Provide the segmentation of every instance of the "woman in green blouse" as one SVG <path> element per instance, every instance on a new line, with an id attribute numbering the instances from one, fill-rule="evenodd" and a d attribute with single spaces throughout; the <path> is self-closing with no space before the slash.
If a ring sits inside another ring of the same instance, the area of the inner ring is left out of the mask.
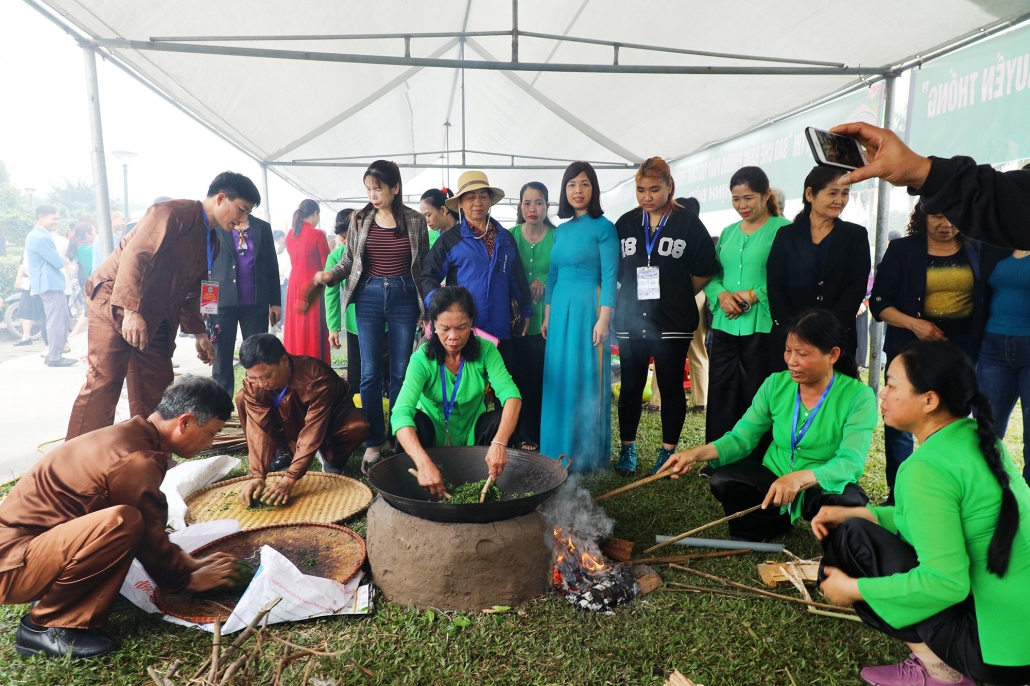
<path id="1" fill-rule="evenodd" d="M 715 250 L 721 269 L 704 289 L 713 312 L 711 351 L 709 365 L 709 393 L 706 412 L 706 440 L 712 442 L 730 431 L 751 404 L 760 386 L 770 373 L 770 333 L 772 325 L 767 296 L 766 269 L 770 248 L 779 228 L 790 223 L 781 213 L 778 203 L 771 190 L 768 177 L 759 167 L 749 166 L 736 171 L 730 181 L 732 205 L 742 220 L 723 229 Z"/>
<path id="2" fill-rule="evenodd" d="M 971 362 L 957 347 L 945 342 L 919 341 L 902 351 L 890 365 L 880 400 L 885 424 L 913 434 L 921 446 L 899 467 L 895 489 L 896 507 L 823 508 L 812 522 L 815 534 L 824 544 L 822 592 L 836 604 L 852 605 L 866 625 L 907 643 L 912 655 L 900 664 L 862 669 L 862 676 L 868 683 L 895 686 L 910 684 L 974 684 L 973 679 L 1001 685 L 1030 683 L 1030 490 L 994 433 L 990 403 L 979 390 Z M 975 408 L 977 419 L 968 418 Z"/>
<path id="3" fill-rule="evenodd" d="M 555 232 L 554 226 L 548 216 L 549 199 L 546 185 L 534 181 L 525 184 L 521 189 L 517 215 L 518 222 L 510 231 L 515 241 L 530 290 L 533 312 L 526 335 L 512 339 L 512 376 L 522 395 L 523 405 L 519 425 L 522 442 L 521 447 L 526 450 L 537 450 L 539 446 L 545 345 L 541 330 L 544 306 L 543 302 Z"/>
<path id="4" fill-rule="evenodd" d="M 788 370 L 769 376 L 759 389 L 752 404 L 732 430 L 714 442 L 672 456 L 663 470 L 673 470 L 673 479 L 699 462 L 713 462 L 715 469 L 710 480 L 710 489 L 729 515 L 761 504 L 763 509 L 729 522 L 730 534 L 737 540 L 763 541 L 786 533 L 800 516 L 810 521 L 823 505 L 864 506 L 869 500 L 858 484 L 863 473 L 876 421 L 876 402 L 872 390 L 858 379 L 855 360 L 842 350 L 844 331 L 837 319 L 827 310 L 809 310 L 799 315 L 789 326 L 784 356 Z M 763 435 L 772 429 L 772 441 L 761 464 L 743 460 L 755 449 Z"/>
<path id="5" fill-rule="evenodd" d="M 502 472 L 507 461 L 507 448 L 517 423 L 522 403 L 519 391 L 506 368 L 495 345 L 473 334 L 476 309 L 471 294 L 463 286 L 440 287 L 431 298 L 427 316 L 432 323 L 432 331 L 426 343 L 411 356 L 403 384 L 392 412 L 391 421 L 398 441 L 417 466 L 419 484 L 437 496 L 443 496 L 444 484 L 439 471 L 423 446 L 470 445 L 490 446 L 485 459 L 491 476 L 496 479 Z M 485 394 L 488 383 L 502 408 L 486 411 Z"/>
<path id="6" fill-rule="evenodd" d="M 346 332 L 347 360 L 347 379 L 353 389 L 360 388 L 360 370 L 361 366 L 355 315 L 355 306 L 353 302 L 349 304 L 341 319 L 340 295 L 345 282 L 335 286 L 327 287 L 324 295 L 327 326 L 329 333 L 329 345 L 336 350 L 341 349 L 340 332 L 342 327 Z M 325 269 L 330 271 L 342 258 L 346 249 L 346 242 L 351 216 L 355 210 L 347 208 L 337 214 L 335 222 L 336 245 L 327 257 Z"/>

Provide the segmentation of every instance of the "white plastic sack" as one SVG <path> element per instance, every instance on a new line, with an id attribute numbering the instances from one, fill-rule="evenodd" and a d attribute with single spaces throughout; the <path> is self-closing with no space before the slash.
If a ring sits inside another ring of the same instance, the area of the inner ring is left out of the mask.
<path id="1" fill-rule="evenodd" d="M 184 550 L 191 552 L 211 542 L 242 530 L 238 521 L 229 519 L 206 522 L 169 534 L 169 540 Z M 149 613 L 161 612 L 154 602 L 154 591 L 157 585 L 146 571 L 138 559 L 134 559 L 121 588 L 120 593 L 136 606 Z"/>
<path id="2" fill-rule="evenodd" d="M 167 472 L 160 488 L 168 502 L 168 528 L 177 531 L 187 528 L 184 519 L 187 507 L 183 499 L 198 490 L 221 479 L 242 463 L 238 458 L 225 455 L 220 455 L 204 459 L 188 461 L 178 465 Z"/>

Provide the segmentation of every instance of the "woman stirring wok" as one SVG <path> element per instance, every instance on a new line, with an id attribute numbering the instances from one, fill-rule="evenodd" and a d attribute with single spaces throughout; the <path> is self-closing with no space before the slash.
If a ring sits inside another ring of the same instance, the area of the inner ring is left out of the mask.
<path id="1" fill-rule="evenodd" d="M 391 417 L 398 442 L 417 465 L 419 485 L 438 497 L 444 494 L 444 484 L 440 473 L 424 446 L 471 445 L 489 446 L 485 460 L 494 481 L 502 474 L 508 458 L 507 448 L 517 423 L 522 403 L 521 397 L 494 344 L 473 334 L 476 309 L 471 294 L 463 286 L 439 288 L 431 298 L 428 314 L 433 330 L 427 342 L 412 355 Z M 487 383 L 496 395 L 499 408 L 487 412 L 485 401 Z"/>

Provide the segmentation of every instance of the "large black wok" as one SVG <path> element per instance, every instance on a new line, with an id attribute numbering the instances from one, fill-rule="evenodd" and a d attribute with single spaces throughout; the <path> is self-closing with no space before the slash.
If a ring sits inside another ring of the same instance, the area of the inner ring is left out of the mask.
<path id="1" fill-rule="evenodd" d="M 495 485 L 506 494 L 502 501 L 468 504 L 450 504 L 431 495 L 418 484 L 417 478 L 407 471 L 415 466 L 413 460 L 404 453 L 384 459 L 370 469 L 368 479 L 371 486 L 378 490 L 386 501 L 399 510 L 408 514 L 433 521 L 463 523 L 483 523 L 504 520 L 530 513 L 555 492 L 567 478 L 569 464 L 534 453 L 508 448 L 508 463 Z M 457 447 L 431 448 L 426 451 L 440 470 L 445 482 L 456 486 L 487 479 L 489 474 L 485 459 L 487 447 Z M 513 497 L 532 492 L 532 497 Z"/>

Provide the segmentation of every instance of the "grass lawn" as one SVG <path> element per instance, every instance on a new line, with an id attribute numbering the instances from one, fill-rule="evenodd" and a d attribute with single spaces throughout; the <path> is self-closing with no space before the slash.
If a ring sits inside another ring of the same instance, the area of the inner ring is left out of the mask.
<path id="1" fill-rule="evenodd" d="M 274 633 L 301 645 L 348 651 L 344 656 L 323 660 L 313 675 L 340 684 L 661 684 L 673 668 L 707 686 L 755 684 L 862 684 L 857 672 L 864 665 L 901 661 L 907 654 L 906 648 L 854 622 L 816 616 L 783 602 L 656 591 L 609 616 L 590 614 L 575 608 L 554 593 L 501 615 L 471 615 L 468 625 L 458 613 L 422 612 L 378 600 L 372 616 L 323 619 L 274 627 Z M 171 625 L 120 600 L 105 631 L 122 642 L 121 651 L 85 664 L 17 659 L 13 649 L 14 630 L 26 606 L 0 607 L 0 685 L 144 684 L 147 666 L 184 659 L 190 673 L 210 652 L 211 634 Z M 638 551 L 653 544 L 655 534 L 676 534 L 721 516 L 721 508 L 709 493 L 706 480 L 693 475 L 678 481 L 664 480 L 606 501 L 605 507 L 616 520 L 615 536 L 636 541 Z M 756 554 L 695 562 L 695 568 L 744 583 L 759 585 L 755 565 L 769 556 Z M 874 502 L 884 499 L 882 428 L 874 438 L 867 472 L 862 484 Z M 658 413 L 645 411 L 638 442 L 642 470 L 649 470 L 661 438 Z M 819 548 L 807 525 L 800 523 L 784 541 L 789 549 L 804 558 L 819 555 Z M 703 414 L 690 413 L 680 441 L 681 449 L 703 442 Z M 612 473 L 590 476 L 585 483 L 595 493 L 603 493 L 627 482 Z M 658 572 L 667 580 L 698 584 L 697 579 L 661 567 Z M 728 537 L 725 526 L 705 533 L 711 537 Z M 364 517 L 348 524 L 364 535 Z M 269 647 L 270 664 L 275 665 L 281 652 Z M 1023 443 L 1009 432 L 1010 451 Z M 360 451 L 351 459 L 351 468 L 357 471 Z M 374 678 L 355 667 L 356 663 L 376 673 Z"/>

